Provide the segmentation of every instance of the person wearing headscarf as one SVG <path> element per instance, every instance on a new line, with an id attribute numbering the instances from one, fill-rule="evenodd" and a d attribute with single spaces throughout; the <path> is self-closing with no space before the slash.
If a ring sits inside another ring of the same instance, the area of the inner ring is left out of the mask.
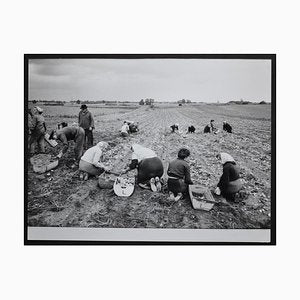
<path id="1" fill-rule="evenodd" d="M 89 175 L 95 176 L 99 175 L 105 171 L 108 171 L 108 168 L 104 166 L 105 165 L 101 162 L 102 160 L 104 151 L 108 148 L 108 143 L 101 141 L 94 146 L 88 149 L 81 158 L 79 164 L 79 170 L 83 172 L 80 174 L 80 178 L 86 180 L 88 179 Z"/>
<path id="2" fill-rule="evenodd" d="M 221 152 L 223 153 L 218 154 L 217 157 L 221 162 L 223 166 L 223 173 L 220 179 L 216 189 L 215 192 L 216 194 L 220 194 L 229 201 L 234 201 L 236 193 L 238 193 L 242 187 L 242 182 L 240 178 L 240 169 L 231 155 Z"/>
<path id="3" fill-rule="evenodd" d="M 32 111 L 31 116 L 32 116 L 31 121 L 29 124 L 30 138 L 29 142 L 30 152 L 31 156 L 35 153 L 35 149 L 36 143 L 38 144 L 40 153 L 44 153 L 45 151 L 45 141 L 44 139 L 46 131 L 46 127 L 45 120 L 43 115 L 43 109 L 39 107 L 35 107 Z"/>
<path id="4" fill-rule="evenodd" d="M 187 192 L 188 186 L 189 184 L 193 184 L 192 179 L 191 181 L 190 167 L 188 163 L 185 159 L 190 156 L 190 151 L 185 148 L 181 148 L 178 153 L 178 157 L 174 160 L 170 162 L 167 173 L 168 177 L 168 186 L 170 197 L 171 199 L 176 201 L 182 198 L 183 194 Z"/>
<path id="5" fill-rule="evenodd" d="M 163 165 L 161 160 L 159 159 L 154 151 L 141 145 L 137 144 L 133 144 L 131 147 L 132 153 L 132 159 L 130 164 L 127 169 L 125 169 L 123 173 L 125 173 L 136 168 L 138 169 L 137 179 L 138 185 L 146 189 L 149 184 L 152 191 L 161 191 L 161 186 L 160 179 L 163 174 Z"/>
<path id="6" fill-rule="evenodd" d="M 223 130 L 229 132 L 227 133 L 232 133 L 232 126 L 228 123 L 226 122 L 228 121 L 224 121 L 223 124 Z"/>
<path id="7" fill-rule="evenodd" d="M 52 130 L 49 137 L 50 141 L 52 139 L 61 141 L 63 144 L 63 148 L 61 152 L 56 156 L 60 159 L 67 151 L 69 147 L 69 141 L 74 141 L 75 143 L 74 151 L 75 153 L 75 159 L 78 163 L 83 153 L 84 144 L 85 138 L 85 133 L 83 128 L 79 127 L 68 126 L 58 130 Z"/>

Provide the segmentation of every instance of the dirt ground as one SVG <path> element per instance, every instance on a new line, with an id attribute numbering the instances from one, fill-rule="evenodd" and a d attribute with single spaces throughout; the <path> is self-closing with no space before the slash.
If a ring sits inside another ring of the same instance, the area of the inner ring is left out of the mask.
<path id="1" fill-rule="evenodd" d="M 121 170 L 129 163 L 131 157 L 130 148 L 131 143 L 139 143 L 154 150 L 161 159 L 166 169 L 168 162 L 176 157 L 180 147 L 187 146 L 192 153 L 189 159 L 193 182 L 214 189 L 222 173 L 222 167 L 215 157 L 219 152 L 226 152 L 232 155 L 241 168 L 241 177 L 246 181 L 236 203 L 218 202 L 210 212 L 194 210 L 189 199 L 184 199 L 174 203 L 168 201 L 168 192 L 156 193 L 136 187 L 133 195 L 128 198 L 117 197 L 111 190 L 100 189 L 97 185 L 97 178 L 92 178 L 87 181 L 80 181 L 78 168 L 73 164 L 73 143 L 65 156 L 61 159 L 58 168 L 41 175 L 34 173 L 31 165 L 28 160 L 28 226 L 56 226 L 130 228 L 138 227 L 151 228 L 270 228 L 271 180 L 271 105 L 211 105 L 199 104 L 190 106 L 164 105 L 157 105 L 152 109 L 147 106 L 135 106 L 124 108 L 107 108 L 95 107 L 91 109 L 95 116 L 94 143 L 101 140 L 110 141 L 112 146 L 105 156 L 105 163 L 117 172 Z M 54 128 L 56 123 L 65 121 L 70 124 L 77 121 L 78 108 L 58 107 L 44 107 L 46 121 L 48 129 Z M 225 119 L 233 126 L 233 134 L 221 131 L 217 134 L 203 134 L 203 128 L 212 118 L 220 130 Z M 124 139 L 119 133 L 123 120 L 134 120 L 140 123 L 140 131 Z M 47 145 L 46 152 L 56 156 L 61 146 L 54 148 Z M 171 133 L 170 124 L 179 123 L 179 132 Z M 188 134 L 186 128 L 193 124 L 196 128 L 195 134 Z"/>

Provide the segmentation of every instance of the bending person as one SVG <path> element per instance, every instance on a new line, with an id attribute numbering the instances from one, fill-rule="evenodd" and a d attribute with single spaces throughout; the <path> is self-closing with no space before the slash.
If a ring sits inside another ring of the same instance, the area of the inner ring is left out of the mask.
<path id="1" fill-rule="evenodd" d="M 109 170 L 105 167 L 101 161 L 103 157 L 103 151 L 108 148 L 108 143 L 104 142 L 99 142 L 98 144 L 88 149 L 81 158 L 79 165 L 79 170 L 83 172 L 80 174 L 80 178 L 86 180 L 90 177 L 88 175 L 97 176 L 104 172 Z"/>
<path id="2" fill-rule="evenodd" d="M 232 133 L 232 126 L 228 123 L 226 122 L 228 121 L 224 121 L 223 124 L 223 130 L 229 132 L 227 133 Z"/>
<path id="3" fill-rule="evenodd" d="M 219 195 L 221 194 L 226 200 L 230 201 L 234 201 L 236 193 L 239 192 L 242 187 L 242 182 L 240 178 L 240 170 L 232 156 L 226 153 L 221 153 L 217 155 L 217 158 L 220 159 L 223 166 L 223 173 L 216 188 L 215 193 Z"/>
<path id="4" fill-rule="evenodd" d="M 83 128 L 79 127 L 72 127 L 68 126 L 58 130 L 53 130 L 50 135 L 49 139 L 60 140 L 63 144 L 63 148 L 57 156 L 59 158 L 61 158 L 67 151 L 69 147 L 69 141 L 73 141 L 75 142 L 75 146 L 74 150 L 75 154 L 75 160 L 79 161 L 83 153 L 83 150 L 85 138 L 85 132 Z"/>
<path id="5" fill-rule="evenodd" d="M 182 198 L 183 194 L 187 192 L 189 184 L 193 184 L 190 173 L 190 166 L 185 160 L 190 154 L 190 150 L 183 148 L 179 150 L 177 159 L 174 160 L 169 163 L 168 172 L 167 170 L 168 178 L 168 186 L 170 197 L 173 200 L 177 201 Z"/>
<path id="6" fill-rule="evenodd" d="M 137 181 L 140 187 L 147 188 L 149 184 L 152 191 L 160 191 L 161 189 L 160 177 L 163 175 L 163 165 L 161 160 L 157 156 L 155 152 L 148 148 L 142 146 L 138 144 L 134 144 L 130 147 L 133 152 L 132 156 L 132 160 L 129 166 L 123 173 L 125 173 L 133 169 L 138 168 Z"/>

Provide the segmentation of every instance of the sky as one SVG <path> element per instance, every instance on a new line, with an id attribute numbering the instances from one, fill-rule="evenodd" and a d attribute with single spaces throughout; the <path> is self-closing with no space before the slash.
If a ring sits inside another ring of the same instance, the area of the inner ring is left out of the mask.
<path id="1" fill-rule="evenodd" d="M 257 102 L 262 101 L 271 102 L 271 60 L 205 59 L 30 59 L 29 64 L 29 100 L 58 100 L 69 101 L 79 99 L 85 101 L 111 100 L 124 101 L 136 101 L 147 98 L 152 98 L 158 101 L 176 101 L 182 99 L 187 99 L 198 102 L 224 102 L 240 100 Z"/>

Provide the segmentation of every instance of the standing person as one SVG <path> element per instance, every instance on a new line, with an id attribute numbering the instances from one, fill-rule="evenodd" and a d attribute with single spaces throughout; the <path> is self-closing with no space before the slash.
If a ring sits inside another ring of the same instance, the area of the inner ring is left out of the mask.
<path id="1" fill-rule="evenodd" d="M 104 142 L 99 142 L 98 144 L 88 149 L 81 158 L 80 161 L 79 166 L 79 170 L 83 172 L 80 174 L 80 178 L 86 180 L 88 179 L 90 175 L 95 176 L 99 175 L 105 171 L 108 171 L 108 168 L 104 166 L 102 162 L 103 152 L 107 149 L 108 145 L 108 143 Z"/>
<path id="2" fill-rule="evenodd" d="M 226 122 L 228 121 L 224 121 L 223 124 L 223 130 L 229 132 L 227 133 L 232 133 L 232 126 L 228 123 Z"/>
<path id="3" fill-rule="evenodd" d="M 217 155 L 217 159 L 220 159 L 223 166 L 223 173 L 216 188 L 215 193 L 218 195 L 222 194 L 221 195 L 226 198 L 226 200 L 230 201 L 234 201 L 236 193 L 242 188 L 242 182 L 240 178 L 240 170 L 232 156 L 226 153 L 221 153 Z"/>
<path id="4" fill-rule="evenodd" d="M 171 199 L 177 201 L 182 198 L 184 193 L 187 193 L 189 184 L 193 184 L 190 173 L 190 167 L 188 163 L 185 159 L 190 156 L 190 151 L 185 148 L 181 148 L 178 153 L 178 158 L 170 162 L 167 173 L 168 177 L 168 183 L 167 181 L 170 197 Z"/>
<path id="5" fill-rule="evenodd" d="M 44 153 L 45 151 L 45 143 L 44 136 L 45 138 L 46 129 L 45 120 L 43 115 L 43 109 L 39 107 L 35 107 L 35 114 L 31 114 L 32 118 L 30 124 L 29 123 L 30 137 L 29 143 L 30 147 L 30 155 L 34 155 L 35 153 L 35 149 L 36 143 L 38 144 L 40 153 Z"/>
<path id="6" fill-rule="evenodd" d="M 133 152 L 132 156 L 132 160 L 128 168 L 123 171 L 123 173 L 127 173 L 127 172 L 136 168 L 138 169 L 137 180 L 140 187 L 147 188 L 149 184 L 152 191 L 161 191 L 161 184 L 160 179 L 163 174 L 163 165 L 161 160 L 159 159 L 154 151 L 148 148 L 142 146 L 138 144 L 134 144 L 130 147 Z"/>
<path id="7" fill-rule="evenodd" d="M 53 130 L 50 135 L 48 139 L 60 140 L 63 144 L 63 148 L 61 152 L 56 157 L 61 158 L 67 151 L 69 147 L 69 141 L 73 141 L 75 142 L 75 146 L 74 150 L 75 154 L 75 159 L 78 163 L 83 153 L 84 144 L 85 138 L 85 133 L 83 128 L 79 127 L 73 127 L 69 126 L 58 130 Z"/>
<path id="8" fill-rule="evenodd" d="M 82 104 L 80 108 L 82 110 L 79 112 L 78 123 L 79 127 L 83 128 L 85 132 L 85 148 L 89 148 L 89 147 L 93 146 L 93 130 L 95 129 L 93 116 L 91 112 L 87 110 L 87 105 L 83 104 Z"/>
<path id="9" fill-rule="evenodd" d="M 126 121 L 125 120 L 121 128 L 121 134 L 123 137 L 127 137 L 129 133 L 130 129 Z"/>

